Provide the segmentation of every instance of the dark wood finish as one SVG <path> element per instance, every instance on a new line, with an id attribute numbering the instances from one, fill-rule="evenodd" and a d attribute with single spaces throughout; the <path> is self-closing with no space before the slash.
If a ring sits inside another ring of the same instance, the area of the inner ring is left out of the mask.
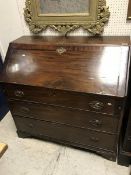
<path id="1" fill-rule="evenodd" d="M 123 144 L 123 148 L 126 152 L 130 152 L 131 154 L 131 106 L 130 107 L 129 114 L 127 123 L 124 137 Z M 130 106 L 131 104 L 131 103 L 129 100 Z"/>
<path id="2" fill-rule="evenodd" d="M 127 111 L 128 111 L 125 117 L 124 118 L 121 134 L 121 137 L 119 147 L 118 160 L 118 164 L 126 166 L 129 166 L 131 163 L 131 101 L 130 103 L 131 97 L 131 83 L 130 85 L 131 76 L 129 79 L 129 90 L 130 92 L 128 93 L 129 99 L 128 97 L 128 102 L 127 106 L 129 107 L 129 112 L 127 107 Z"/>
<path id="3" fill-rule="evenodd" d="M 127 19 L 130 20 L 131 20 L 131 0 L 129 0 L 128 10 Z"/>
<path id="4" fill-rule="evenodd" d="M 42 121 L 44 122 L 39 122 L 41 121 L 37 120 L 26 118 L 15 116 L 15 119 L 14 117 L 17 126 L 19 130 L 24 132 L 27 133 L 31 133 L 31 135 L 38 136 L 36 135 L 44 136 L 44 135 L 48 137 L 53 138 L 57 140 L 60 140 L 70 142 L 77 146 L 77 145 L 81 145 L 82 148 L 93 147 L 92 149 L 94 148 L 106 150 L 110 151 L 114 151 L 116 148 L 115 149 L 116 136 L 114 135 L 109 135 L 102 133 L 96 132 L 89 130 L 84 130 L 80 128 L 77 128 L 69 127 L 65 125 L 48 122 Z M 106 141 L 105 139 L 106 136 Z M 79 141 L 78 139 L 79 137 Z"/>
<path id="5" fill-rule="evenodd" d="M 94 152 L 98 155 L 102 156 L 104 158 L 112 161 L 116 161 L 116 152 L 112 152 L 107 150 L 102 150 L 104 149 L 99 150 L 96 148 L 88 146 L 88 150 L 87 147 L 87 146 L 82 145 L 82 146 L 73 142 L 69 142 L 66 140 L 67 141 L 58 140 L 55 138 L 56 139 L 43 135 L 36 135 L 38 136 L 30 134 L 19 130 L 20 131 L 17 131 L 18 136 L 21 138 L 36 138 L 43 139 L 45 141 L 49 141 L 61 144 L 67 146 L 69 146 L 75 148 L 79 149 L 78 148 L 84 151 L 88 151 L 87 150 L 92 153 L 94 153 Z"/>
<path id="6" fill-rule="evenodd" d="M 6 94 L 9 99 L 13 99 L 30 101 L 35 102 L 42 103 L 46 104 L 46 103 L 50 104 L 54 104 L 56 106 L 60 106 L 72 108 L 75 108 L 83 110 L 89 110 L 91 111 L 103 113 L 109 115 L 116 115 L 120 114 L 122 106 L 122 100 L 118 98 L 111 96 L 113 97 L 98 94 L 97 97 L 95 94 L 79 93 L 77 92 L 63 91 L 55 89 L 49 89 L 45 88 L 28 86 L 18 85 L 6 84 Z M 95 103 L 96 104 L 99 103 L 98 106 L 95 107 Z"/>
<path id="7" fill-rule="evenodd" d="M 119 165 L 126 166 L 128 167 L 130 165 L 131 161 L 131 153 L 124 151 L 123 146 L 123 140 L 122 135 L 124 134 L 121 134 L 120 141 L 118 147 L 118 156 L 117 161 Z"/>
<path id="8" fill-rule="evenodd" d="M 20 48 L 20 49 L 26 46 L 28 48 L 26 49 L 33 48 L 38 49 L 42 49 L 46 46 L 45 45 L 49 47 L 50 45 L 50 48 L 55 45 L 60 46 L 66 45 L 70 45 L 71 47 L 75 45 L 75 46 L 79 46 L 84 45 L 91 46 L 108 45 L 129 45 L 130 43 L 130 37 L 128 36 L 114 36 L 94 37 L 77 36 L 73 37 L 66 37 L 66 38 L 62 36 L 56 37 L 58 36 L 48 36 L 44 37 L 40 36 L 23 36 L 19 38 L 11 43 L 12 44 L 14 48 Z"/>
<path id="9" fill-rule="evenodd" d="M 55 123 L 64 124 L 70 126 L 81 128 L 94 130 L 104 132 L 117 134 L 118 122 L 119 120 L 116 118 L 111 117 L 103 114 L 98 113 L 97 115 L 93 112 L 86 111 L 77 109 L 69 108 L 62 107 L 58 106 L 43 104 L 25 102 L 15 101 L 10 101 L 9 104 L 10 104 L 10 108 L 12 112 L 13 115 L 17 115 L 29 118 L 31 118 L 43 121 L 47 121 Z"/>
<path id="10" fill-rule="evenodd" d="M 125 141 L 123 146 L 124 150 L 128 150 L 126 151 L 131 152 L 131 138 L 129 137 L 127 137 L 126 141 Z"/>
<path id="11" fill-rule="evenodd" d="M 129 166 L 131 162 L 131 138 L 130 140 L 131 136 L 131 63 L 130 63 L 128 85 L 127 98 L 125 106 L 125 111 L 124 115 L 121 129 L 121 133 L 119 142 L 118 153 L 118 164 L 126 166 Z M 131 51 L 129 54 L 129 58 L 131 53 Z"/>
<path id="12" fill-rule="evenodd" d="M 0 81 L 4 85 L 9 104 L 17 129 L 18 135 L 23 138 L 28 137 L 34 137 L 82 148 L 91 150 L 108 159 L 115 161 L 117 152 L 117 146 L 124 110 L 125 103 L 127 92 L 127 85 L 129 61 L 128 53 L 129 51 L 129 37 L 71 37 L 67 38 L 61 37 L 23 37 L 10 44 L 6 58 L 3 72 Z"/>
<path id="13" fill-rule="evenodd" d="M 98 94 L 114 96 L 121 97 L 125 97 L 126 71 L 128 62 L 128 45 L 126 48 L 127 42 L 127 38 L 119 45 L 111 46 L 113 45 L 104 45 L 92 46 L 94 45 L 88 46 L 85 42 L 79 45 L 76 42 L 71 45 L 71 39 L 63 39 L 64 44 L 55 44 L 59 37 L 57 37 L 56 41 L 52 39 L 53 44 L 46 41 L 45 40 L 41 43 L 36 46 L 38 39 L 36 39 L 36 44 L 34 44 L 35 38 L 31 43 L 30 38 L 25 38 L 25 44 L 19 43 L 22 39 L 18 42 L 11 44 L 8 54 L 6 58 L 6 64 L 9 66 L 6 66 L 1 77 L 1 81 L 9 83 L 14 83 L 49 88 L 56 89 L 79 92 Z M 68 50 L 62 54 L 57 54 L 57 49 L 62 47 Z M 22 49 L 18 49 L 17 46 L 22 47 Z M 127 58 L 127 59 L 123 59 L 123 56 Z M 30 43 L 27 46 L 28 41 Z M 115 60 L 113 59 L 115 54 Z"/>

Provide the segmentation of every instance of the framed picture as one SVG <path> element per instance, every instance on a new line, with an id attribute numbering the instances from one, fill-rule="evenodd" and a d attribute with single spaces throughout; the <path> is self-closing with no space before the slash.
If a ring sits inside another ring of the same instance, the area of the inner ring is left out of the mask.
<path id="1" fill-rule="evenodd" d="M 63 0 L 39 0 L 38 3 L 38 11 L 39 15 L 43 16 L 47 15 L 48 16 L 54 16 L 58 15 L 57 16 L 61 15 L 64 16 L 69 15 L 67 16 L 74 15 L 85 15 L 89 16 L 89 12 L 90 4 L 89 0 L 65 0 L 67 1 Z"/>
<path id="2" fill-rule="evenodd" d="M 90 32 L 94 34 L 99 34 L 103 32 L 105 22 L 107 22 L 109 18 L 110 15 L 108 7 L 106 7 L 106 0 L 26 0 L 26 6 L 24 12 L 25 19 L 28 24 L 31 31 L 31 32 L 36 33 L 42 32 L 44 30 L 48 27 L 52 28 L 64 34 L 65 35 L 69 32 L 78 28 L 81 27 Z"/>
<path id="3" fill-rule="evenodd" d="M 128 10 L 127 17 L 128 20 L 131 20 L 131 0 L 129 0 Z"/>

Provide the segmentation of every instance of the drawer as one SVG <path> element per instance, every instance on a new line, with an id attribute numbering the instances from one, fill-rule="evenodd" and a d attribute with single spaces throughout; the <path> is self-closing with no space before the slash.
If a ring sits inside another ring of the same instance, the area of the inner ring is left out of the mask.
<path id="1" fill-rule="evenodd" d="M 56 123 L 65 124 L 71 126 L 82 128 L 91 129 L 99 131 L 113 133 L 117 133 L 118 120 L 119 119 L 108 116 L 107 116 L 103 114 L 91 112 L 90 111 L 78 110 L 71 108 L 60 107 L 51 105 L 25 102 L 15 101 L 10 101 L 9 103 L 12 114 L 36 119 L 40 120 L 49 121 Z"/>
<path id="2" fill-rule="evenodd" d="M 14 119 L 15 119 L 16 125 L 19 131 L 22 131 L 30 134 L 31 136 L 44 137 L 44 136 L 58 140 L 62 142 L 69 142 L 76 146 L 81 145 L 81 147 L 85 148 L 89 146 L 97 148 L 99 148 L 107 150 L 112 150 L 110 151 L 116 150 L 116 135 L 110 135 L 106 134 L 83 129 L 77 128 L 72 127 L 64 125 L 51 123 L 49 122 L 42 122 L 37 120 L 15 116 Z"/>
<path id="3" fill-rule="evenodd" d="M 103 113 L 111 115 L 115 114 L 119 114 L 121 110 L 121 102 L 120 102 L 113 97 L 104 96 L 100 95 L 89 94 L 73 92 L 57 90 L 52 89 L 48 89 L 40 87 L 23 86 L 19 85 L 12 85 L 10 84 L 6 86 L 6 93 L 9 99 L 15 99 L 31 101 L 50 104 L 55 104 L 55 105 L 68 107 L 77 108 L 85 110 L 93 111 L 101 113 Z"/>

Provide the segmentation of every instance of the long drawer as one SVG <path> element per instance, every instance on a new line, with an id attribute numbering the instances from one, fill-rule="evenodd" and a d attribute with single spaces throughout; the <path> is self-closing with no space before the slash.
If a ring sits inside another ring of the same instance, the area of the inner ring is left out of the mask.
<path id="1" fill-rule="evenodd" d="M 60 107 L 51 105 L 34 103 L 25 102 L 17 101 L 11 101 L 9 102 L 11 111 L 13 115 L 17 115 L 40 120 L 49 121 L 56 123 L 65 124 L 71 126 L 82 128 L 91 129 L 98 131 L 113 133 L 117 133 L 118 119 L 113 117 L 104 115 L 105 114 L 96 113 L 88 111 L 78 110 L 70 108 Z"/>
<path id="2" fill-rule="evenodd" d="M 44 137 L 45 136 L 51 138 L 53 138 L 66 143 L 66 142 L 70 142 L 74 144 L 72 145 L 76 144 L 76 146 L 81 145 L 81 147 L 85 148 L 89 146 L 101 149 L 113 151 L 116 151 L 116 141 L 117 135 L 112 135 L 101 133 L 83 129 L 77 128 L 72 127 L 64 125 L 51 123 L 52 122 L 46 122 L 27 118 L 17 117 L 19 116 L 14 116 L 14 118 L 18 131 L 26 132 L 32 136 Z"/>
<path id="3" fill-rule="evenodd" d="M 6 92 L 7 95 L 9 99 L 15 99 L 31 101 L 45 103 L 50 104 L 54 104 L 60 106 L 64 106 L 69 107 L 86 110 L 92 111 L 109 114 L 112 115 L 116 114 L 120 114 L 121 110 L 121 106 L 122 106 L 121 102 L 114 97 L 99 95 L 90 94 L 73 92 L 57 90 L 53 89 L 49 89 L 38 87 L 25 86 L 21 85 L 15 85 L 9 84 L 5 86 Z"/>

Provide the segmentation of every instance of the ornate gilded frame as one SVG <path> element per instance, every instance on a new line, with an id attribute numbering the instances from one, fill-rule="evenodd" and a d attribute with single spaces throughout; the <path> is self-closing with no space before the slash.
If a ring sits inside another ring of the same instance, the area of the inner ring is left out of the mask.
<path id="1" fill-rule="evenodd" d="M 130 20 L 131 20 L 131 0 L 129 0 L 128 8 L 127 19 Z"/>
<path id="2" fill-rule="evenodd" d="M 46 27 L 49 27 L 65 35 L 70 32 L 81 27 L 91 33 L 95 35 L 100 34 L 103 32 L 104 28 L 104 24 L 108 21 L 110 14 L 109 9 L 106 5 L 106 0 L 90 0 L 90 7 L 89 14 L 88 16 L 84 15 L 59 15 L 53 15 L 55 16 L 47 15 L 42 15 L 38 13 L 38 0 L 26 0 L 25 4 L 26 6 L 24 10 L 24 13 L 25 21 L 28 23 L 30 31 L 35 34 L 37 34 L 48 28 Z"/>

